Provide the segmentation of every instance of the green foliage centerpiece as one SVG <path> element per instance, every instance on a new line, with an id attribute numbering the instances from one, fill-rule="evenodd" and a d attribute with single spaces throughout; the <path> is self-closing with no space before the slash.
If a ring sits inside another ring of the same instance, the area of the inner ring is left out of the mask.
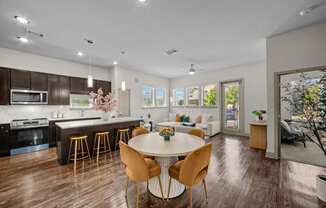
<path id="1" fill-rule="evenodd" d="M 174 129 L 172 128 L 164 127 L 166 128 L 162 128 L 159 133 L 160 136 L 164 137 L 165 142 L 166 141 L 169 141 L 171 136 L 174 136 L 175 132 L 174 134 Z"/>

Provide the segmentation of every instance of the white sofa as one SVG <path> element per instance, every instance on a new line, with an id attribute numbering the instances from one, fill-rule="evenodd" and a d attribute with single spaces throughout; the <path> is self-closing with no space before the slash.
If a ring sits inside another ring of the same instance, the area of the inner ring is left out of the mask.
<path id="1" fill-rule="evenodd" d="M 192 116 L 188 116 L 190 117 L 190 122 L 195 123 L 195 127 L 185 126 L 184 126 L 182 122 L 176 122 L 176 114 L 174 113 L 169 113 L 169 118 L 164 121 L 166 122 L 157 123 L 156 126 L 156 130 L 158 130 L 163 127 L 170 127 L 174 128 L 176 132 L 180 132 L 187 133 L 190 129 L 195 128 L 199 128 L 205 131 L 206 136 L 210 137 L 220 133 L 220 121 L 218 120 L 214 120 L 213 121 L 212 116 L 206 115 L 201 115 L 202 119 L 201 118 L 202 122 L 198 123 L 196 123 L 197 117 Z"/>

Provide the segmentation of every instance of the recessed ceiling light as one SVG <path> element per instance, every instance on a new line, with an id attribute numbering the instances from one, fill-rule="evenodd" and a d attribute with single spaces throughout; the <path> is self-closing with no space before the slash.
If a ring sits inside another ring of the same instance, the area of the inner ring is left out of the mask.
<path id="1" fill-rule="evenodd" d="M 77 54 L 79 56 L 83 56 L 84 54 L 84 53 L 79 51 Z"/>
<path id="2" fill-rule="evenodd" d="M 17 39 L 23 43 L 28 43 L 29 41 L 27 38 L 23 37 L 17 37 Z"/>
<path id="3" fill-rule="evenodd" d="M 14 17 L 16 21 L 22 24 L 27 24 L 30 22 L 25 18 L 20 16 L 16 16 Z"/>
<path id="4" fill-rule="evenodd" d="M 300 11 L 299 15 L 300 13 L 300 16 L 303 16 L 312 12 L 312 10 L 313 9 L 310 8 Z"/>
<path id="5" fill-rule="evenodd" d="M 299 14 L 302 16 L 306 15 L 310 13 L 316 9 L 317 9 L 325 5 L 326 5 L 326 2 L 322 2 L 322 3 L 317 4 L 305 9 L 300 11 Z"/>
<path id="6" fill-rule="evenodd" d="M 115 61 L 114 60 L 113 65 L 117 65 L 118 63 L 119 62 Z"/>
<path id="7" fill-rule="evenodd" d="M 138 0 L 139 2 L 144 3 L 147 1 L 145 0 Z"/>

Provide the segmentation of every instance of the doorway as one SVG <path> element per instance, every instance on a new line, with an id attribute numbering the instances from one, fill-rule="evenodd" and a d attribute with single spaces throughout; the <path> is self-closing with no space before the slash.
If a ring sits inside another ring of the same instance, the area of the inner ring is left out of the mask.
<path id="1" fill-rule="evenodd" d="M 322 166 L 326 167 L 326 130 L 325 126 L 326 116 L 326 73 L 322 70 L 305 70 L 279 75 L 279 130 L 281 159 L 285 159 L 316 165 Z"/>
<path id="2" fill-rule="evenodd" d="M 236 133 L 242 133 L 243 129 L 243 114 L 244 110 L 243 105 L 243 85 L 242 80 L 233 80 L 235 81 L 231 81 L 223 82 L 221 84 L 221 110 L 222 130 L 223 132 Z"/>

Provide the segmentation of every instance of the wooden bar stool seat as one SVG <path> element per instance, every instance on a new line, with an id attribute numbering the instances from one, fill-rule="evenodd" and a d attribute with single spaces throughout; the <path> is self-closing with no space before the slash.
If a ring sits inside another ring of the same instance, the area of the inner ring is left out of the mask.
<path id="1" fill-rule="evenodd" d="M 78 160 L 83 160 L 88 158 L 91 159 L 87 141 L 87 136 L 74 136 L 70 138 L 70 145 L 69 149 L 68 164 L 70 161 L 74 161 L 74 169 L 76 172 L 76 165 Z M 74 147 L 74 153 L 71 152 L 73 145 Z M 83 150 L 86 149 L 86 151 Z M 85 148 L 84 146 L 85 144 Z"/>
<path id="2" fill-rule="evenodd" d="M 127 144 L 128 144 L 128 140 L 130 139 L 129 136 L 129 128 L 122 128 L 124 129 L 119 129 L 117 130 L 117 134 L 115 142 L 115 149 L 113 150 L 117 150 L 116 149 L 119 145 L 120 140 Z"/>
<path id="3" fill-rule="evenodd" d="M 95 136 L 93 148 L 93 158 L 95 153 L 96 153 L 97 157 L 97 164 L 99 161 L 99 155 L 103 153 L 105 153 L 104 154 L 108 152 L 110 153 L 110 157 L 112 158 L 111 149 L 109 139 L 109 132 L 99 132 L 95 134 Z"/>

